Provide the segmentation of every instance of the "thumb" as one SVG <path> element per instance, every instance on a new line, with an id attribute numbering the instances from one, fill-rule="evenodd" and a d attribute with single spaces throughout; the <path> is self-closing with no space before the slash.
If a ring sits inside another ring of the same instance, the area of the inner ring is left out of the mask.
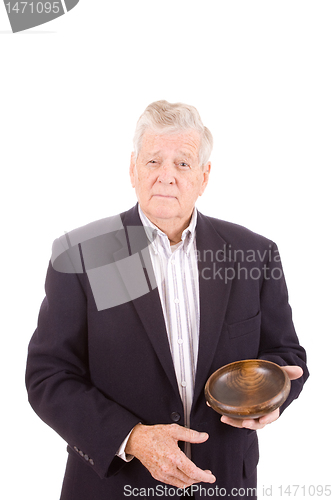
<path id="1" fill-rule="evenodd" d="M 286 372 L 289 377 L 290 380 L 295 380 L 299 378 L 303 375 L 303 371 L 301 367 L 297 366 L 282 366 L 281 368 Z"/>
<path id="2" fill-rule="evenodd" d="M 193 443 L 200 443 L 205 442 L 208 438 L 209 437 L 208 433 L 204 432 L 199 432 L 192 429 L 187 428 L 177 425 L 173 432 L 173 437 L 179 441 L 183 441 Z"/>

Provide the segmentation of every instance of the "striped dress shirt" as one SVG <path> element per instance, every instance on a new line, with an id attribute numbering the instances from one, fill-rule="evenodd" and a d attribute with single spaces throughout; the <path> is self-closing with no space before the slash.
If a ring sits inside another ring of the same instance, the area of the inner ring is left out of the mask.
<path id="1" fill-rule="evenodd" d="M 180 243 L 171 246 L 167 235 L 155 226 L 145 215 L 139 205 L 139 214 L 144 227 L 152 228 L 146 232 L 150 242 L 149 250 L 156 279 L 164 316 L 169 343 L 180 394 L 184 407 L 185 427 L 190 427 L 190 414 L 193 396 L 198 352 L 199 336 L 199 281 L 196 246 L 195 231 L 198 211 L 194 210 L 189 226 L 183 231 Z M 185 451 L 189 456 L 190 447 L 188 442 Z"/>

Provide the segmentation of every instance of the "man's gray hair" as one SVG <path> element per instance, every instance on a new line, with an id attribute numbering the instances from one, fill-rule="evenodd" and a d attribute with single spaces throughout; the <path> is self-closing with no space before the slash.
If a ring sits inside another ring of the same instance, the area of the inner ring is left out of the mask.
<path id="1" fill-rule="evenodd" d="M 152 103 L 148 106 L 138 120 L 133 140 L 135 157 L 137 158 L 142 144 L 142 137 L 147 130 L 152 130 L 153 132 L 170 134 L 177 133 L 181 131 L 195 130 L 200 134 L 201 140 L 199 155 L 199 161 L 201 166 L 205 166 L 208 161 L 213 147 L 213 138 L 211 133 L 208 128 L 203 125 L 199 114 L 195 107 L 181 103 L 170 103 L 164 100 L 160 100 Z"/>

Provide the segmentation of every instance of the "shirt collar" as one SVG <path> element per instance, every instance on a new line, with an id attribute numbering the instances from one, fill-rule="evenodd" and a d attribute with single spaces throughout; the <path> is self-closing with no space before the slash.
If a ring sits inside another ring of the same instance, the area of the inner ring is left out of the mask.
<path id="1" fill-rule="evenodd" d="M 157 236 L 159 236 L 162 243 L 163 241 L 164 247 L 166 244 L 171 252 L 170 244 L 169 240 L 166 234 L 153 224 L 143 212 L 139 204 L 138 209 L 140 218 L 143 225 L 145 229 L 147 237 L 151 243 L 155 253 L 158 253 L 158 249 L 156 247 Z M 197 220 L 197 210 L 195 206 L 192 215 L 189 226 L 185 228 L 182 234 L 181 239 L 183 242 L 183 248 L 185 253 L 188 254 L 193 243 L 195 238 L 195 231 Z"/>

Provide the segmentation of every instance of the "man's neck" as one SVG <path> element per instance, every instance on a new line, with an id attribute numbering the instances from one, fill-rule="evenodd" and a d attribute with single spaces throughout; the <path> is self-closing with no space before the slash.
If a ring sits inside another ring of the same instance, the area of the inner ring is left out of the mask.
<path id="1" fill-rule="evenodd" d="M 171 224 L 165 223 L 167 222 L 163 220 L 154 222 L 152 221 L 160 230 L 166 234 L 170 242 L 170 246 L 179 243 L 181 240 L 182 234 L 184 230 L 188 227 L 191 219 L 191 216 L 187 221 L 177 225 L 178 224 Z M 171 221 L 175 223 L 177 221 Z"/>
<path id="2" fill-rule="evenodd" d="M 191 220 L 192 214 L 186 219 L 180 219 L 176 218 L 172 219 L 156 219 L 151 217 L 147 214 L 141 209 L 142 211 L 149 220 L 157 227 L 163 232 L 167 235 L 171 245 L 178 244 L 181 240 L 182 234 L 185 229 L 189 226 Z"/>

